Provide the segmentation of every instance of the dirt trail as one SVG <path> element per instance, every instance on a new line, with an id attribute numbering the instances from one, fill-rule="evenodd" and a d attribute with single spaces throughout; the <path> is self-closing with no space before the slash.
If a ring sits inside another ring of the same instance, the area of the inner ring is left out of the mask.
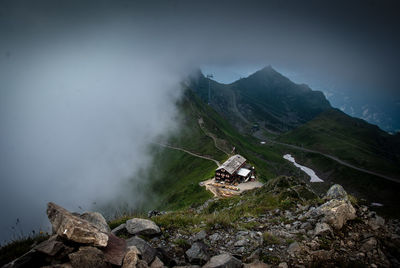
<path id="1" fill-rule="evenodd" d="M 198 121 L 199 126 L 206 136 L 207 136 L 213 139 L 214 143 L 214 145 L 217 149 L 221 151 L 227 155 L 229 155 L 229 152 L 225 151 L 222 147 L 218 145 L 218 139 L 213 133 L 206 131 L 208 130 L 204 127 L 204 123 L 203 118 L 199 118 Z"/>
<path id="2" fill-rule="evenodd" d="M 220 163 L 216 160 L 209 157 L 200 155 L 189 151 L 185 149 L 169 145 L 165 144 L 156 143 L 157 145 L 168 148 L 176 150 L 182 151 L 196 157 L 212 161 L 217 165 L 218 168 L 220 165 Z"/>
<path id="3" fill-rule="evenodd" d="M 362 172 L 382 178 L 388 180 L 398 183 L 400 183 L 400 179 L 391 177 L 372 171 L 362 168 L 357 167 L 344 161 L 339 159 L 339 158 L 317 151 L 297 146 L 289 144 L 283 143 L 268 139 L 268 141 L 281 145 L 299 150 L 306 152 L 309 152 L 319 154 L 331 159 L 335 161 L 340 164 L 356 170 Z M 237 102 L 235 94 L 233 92 L 233 107 L 236 114 L 245 122 L 249 124 L 252 124 L 242 115 L 237 107 Z"/>

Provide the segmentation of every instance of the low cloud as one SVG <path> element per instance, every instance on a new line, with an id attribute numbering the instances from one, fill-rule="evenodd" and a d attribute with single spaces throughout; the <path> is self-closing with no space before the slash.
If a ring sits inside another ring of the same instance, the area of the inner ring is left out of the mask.
<path id="1" fill-rule="evenodd" d="M 139 185 L 144 180 L 136 175 L 152 161 L 145 147 L 155 137 L 177 127 L 174 119 L 177 112 L 174 104 L 181 94 L 179 83 L 192 68 L 206 65 L 221 68 L 240 66 L 261 66 L 270 64 L 274 67 L 318 82 L 322 91 L 325 85 L 355 89 L 366 94 L 366 89 L 374 89 L 381 94 L 398 97 L 398 50 L 399 38 L 397 24 L 398 16 L 390 2 L 377 6 L 366 3 L 362 5 L 338 1 L 327 4 L 312 1 L 296 4 L 292 2 L 240 1 L 199 2 L 177 1 L 2 1 L 0 5 L 0 107 L 0 163 L 2 216 L 0 239 L 9 238 L 10 228 L 18 217 L 24 231 L 46 224 L 44 212 L 46 202 L 54 201 L 72 209 L 89 207 L 94 202 L 106 202 L 118 196 L 127 196 L 132 203 L 142 198 L 139 191 L 120 192 L 130 178 Z"/>

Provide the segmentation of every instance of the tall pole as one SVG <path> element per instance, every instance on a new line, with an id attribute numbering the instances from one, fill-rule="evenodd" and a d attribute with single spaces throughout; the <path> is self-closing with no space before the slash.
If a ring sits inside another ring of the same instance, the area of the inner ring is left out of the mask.
<path id="1" fill-rule="evenodd" d="M 208 74 L 207 76 L 209 84 L 208 93 L 208 105 L 212 104 L 211 103 L 211 93 L 210 88 L 211 78 L 213 78 L 213 75 L 212 74 Z"/>

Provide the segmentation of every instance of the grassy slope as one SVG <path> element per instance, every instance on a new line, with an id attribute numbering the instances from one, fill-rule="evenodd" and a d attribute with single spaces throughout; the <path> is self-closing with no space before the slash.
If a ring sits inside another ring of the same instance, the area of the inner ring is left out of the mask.
<path id="1" fill-rule="evenodd" d="M 318 176 L 324 180 L 325 182 L 321 184 L 316 184 L 314 185 L 320 187 L 319 192 L 326 191 L 332 184 L 336 183 L 340 184 L 345 188 L 347 192 L 353 195 L 366 204 L 369 205 L 373 202 L 382 203 L 384 207 L 374 207 L 373 210 L 376 210 L 379 214 L 393 218 L 400 218 L 400 211 L 398 208 L 398 194 L 400 191 L 400 184 L 374 176 L 343 166 L 332 160 L 318 154 L 301 152 L 299 151 L 294 151 L 290 152 L 295 156 L 297 162 L 301 164 L 309 167 L 316 171 Z"/>
<path id="2" fill-rule="evenodd" d="M 377 126 L 369 124 L 361 119 L 353 118 L 336 109 L 332 109 L 323 113 L 314 119 L 303 125 L 283 135 L 279 139 L 280 141 L 306 147 L 335 156 L 354 165 L 395 177 L 400 178 L 400 147 L 396 137 L 392 136 L 381 130 Z"/>
<path id="3" fill-rule="evenodd" d="M 213 140 L 204 133 L 198 125 L 198 118 L 202 117 L 207 130 L 211 132 L 219 138 L 225 140 L 231 147 L 236 146 L 236 152 L 246 157 L 256 168 L 260 180 L 266 181 L 280 174 L 291 175 L 297 171 L 289 163 L 282 159 L 281 152 L 271 147 L 261 146 L 257 140 L 250 136 L 242 136 L 210 107 L 202 102 L 191 90 L 187 90 L 183 99 L 178 106 L 181 111 L 183 125 L 179 132 L 169 138 L 168 143 L 180 148 L 184 148 L 202 155 L 208 155 L 221 162 L 229 158 L 226 154 L 215 148 Z M 213 162 L 195 157 L 180 151 L 154 146 L 152 150 L 154 155 L 154 167 L 149 170 L 148 175 L 151 180 L 150 189 L 154 196 L 159 196 L 153 205 L 161 209 L 178 209 L 201 203 L 210 198 L 211 194 L 197 183 L 212 177 L 216 167 Z"/>

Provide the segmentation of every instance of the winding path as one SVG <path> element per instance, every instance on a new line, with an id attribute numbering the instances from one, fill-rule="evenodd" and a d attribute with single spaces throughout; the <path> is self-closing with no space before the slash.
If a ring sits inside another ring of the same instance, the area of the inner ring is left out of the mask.
<path id="1" fill-rule="evenodd" d="M 398 183 L 400 183 L 400 179 L 387 176 L 373 171 L 367 170 L 363 168 L 357 167 L 344 161 L 339 159 L 339 158 L 317 151 L 301 147 L 294 145 L 284 143 L 268 139 L 270 142 L 284 146 L 299 150 L 306 152 L 314 153 L 325 156 L 326 157 L 330 159 L 335 161 L 340 164 L 356 170 L 365 173 L 379 177 L 388 180 Z M 237 106 L 237 102 L 235 92 L 233 92 L 233 106 L 234 110 L 239 117 L 245 122 L 249 124 L 252 124 L 242 115 Z"/>
<path id="2" fill-rule="evenodd" d="M 220 163 L 216 160 L 209 157 L 200 155 L 189 151 L 185 149 L 169 145 L 165 144 L 155 143 L 156 144 L 163 147 L 172 149 L 182 151 L 196 157 L 211 161 L 213 161 L 217 166 L 218 168 L 220 165 Z"/>
<path id="3" fill-rule="evenodd" d="M 353 165 L 343 161 L 336 157 L 317 151 L 301 147 L 294 145 L 284 143 L 268 139 L 270 142 L 284 146 L 299 150 L 306 152 L 314 153 L 325 156 L 326 157 L 339 163 L 340 164 L 359 171 L 362 172 L 382 178 L 388 180 L 398 183 L 400 183 L 400 179 L 393 178 L 376 172 L 357 167 Z"/>
<path id="4" fill-rule="evenodd" d="M 229 155 L 229 152 L 226 152 L 223 148 L 218 145 L 217 137 L 213 134 L 207 131 L 205 127 L 204 126 L 204 122 L 203 118 L 199 118 L 198 121 L 199 126 L 200 128 L 206 136 L 210 137 L 213 140 L 215 148 L 221 151 L 227 155 Z"/>

